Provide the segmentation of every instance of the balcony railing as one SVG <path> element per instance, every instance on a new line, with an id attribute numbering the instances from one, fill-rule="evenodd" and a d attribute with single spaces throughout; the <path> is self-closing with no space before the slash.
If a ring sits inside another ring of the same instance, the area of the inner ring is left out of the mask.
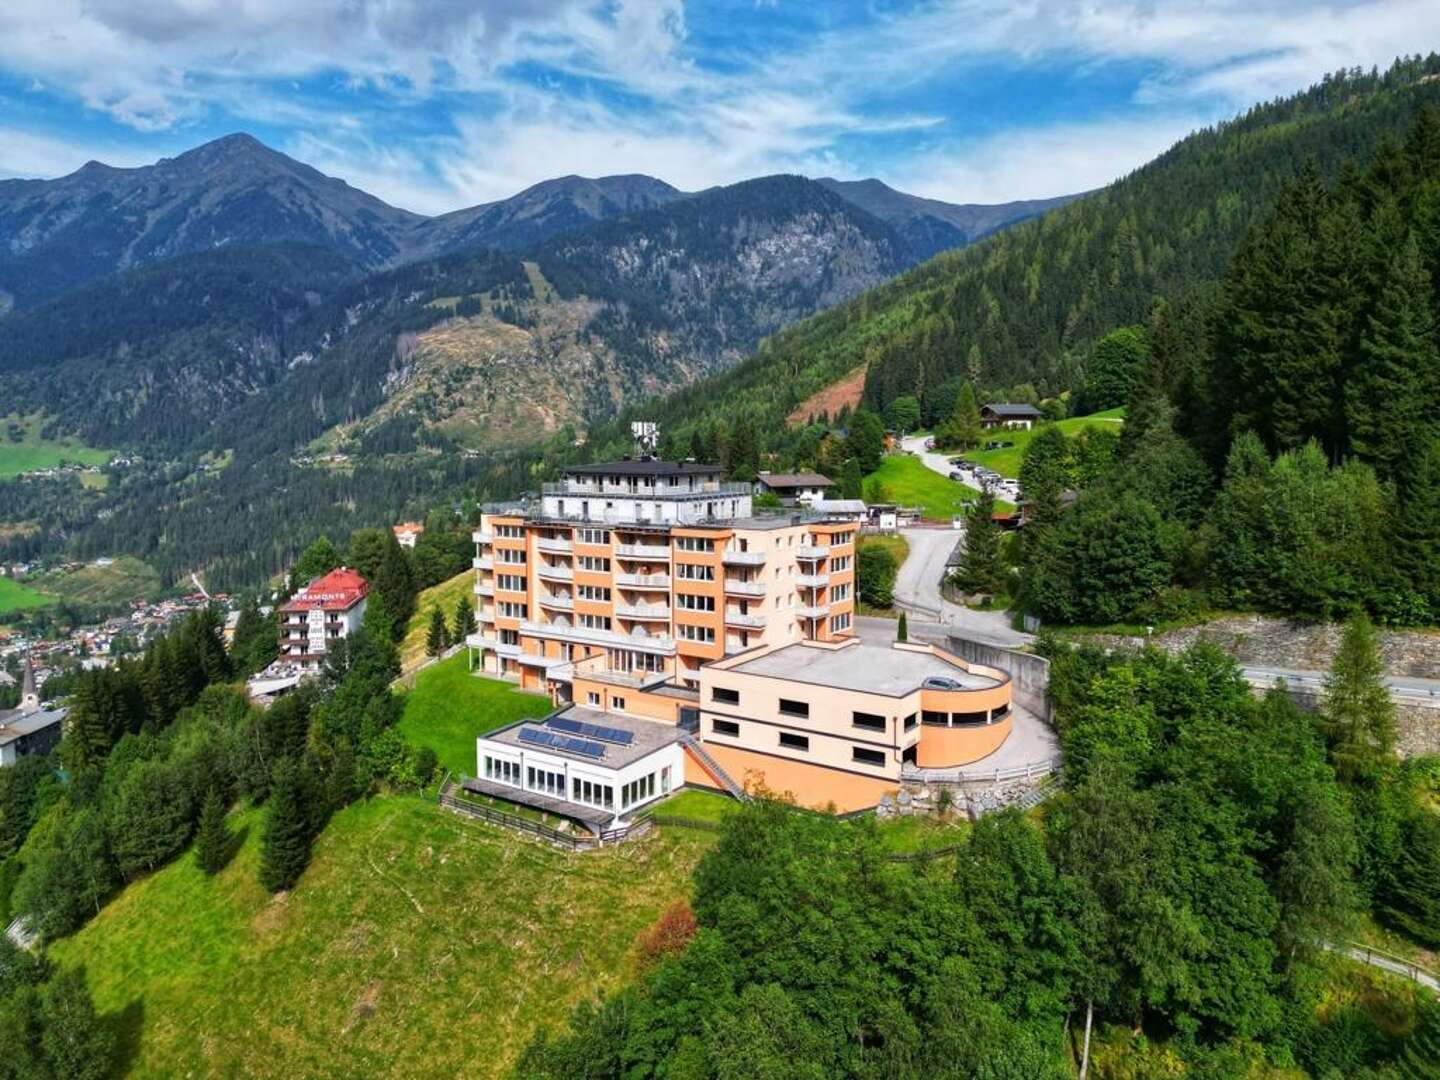
<path id="1" fill-rule="evenodd" d="M 521 654 L 521 646 L 517 643 L 508 643 L 502 642 L 495 638 L 480 634 L 475 634 L 467 637 L 466 644 L 471 647 L 491 650 L 502 656 L 517 657 Z"/>
<path id="2" fill-rule="evenodd" d="M 494 593 L 494 586 L 490 583 L 477 583 L 474 587 L 474 593 L 479 596 L 486 597 L 493 597 Z"/>
<path id="3" fill-rule="evenodd" d="M 567 554 L 573 552 L 573 543 L 567 539 L 551 537 L 542 537 L 537 542 L 537 547 L 540 551 Z"/>
<path id="4" fill-rule="evenodd" d="M 524 635 L 552 638 L 568 641 L 668 655 L 673 655 L 675 650 L 675 640 L 667 635 L 637 635 L 573 626 L 559 625 L 554 622 L 542 623 L 523 621 L 520 628 Z"/>
<path id="5" fill-rule="evenodd" d="M 829 547 L 816 545 L 801 545 L 796 548 L 796 557 L 803 560 L 815 560 L 827 557 L 829 553 Z"/>
<path id="6" fill-rule="evenodd" d="M 615 582 L 618 587 L 642 590 L 655 590 L 668 591 L 671 585 L 671 579 L 669 575 L 663 574 L 647 575 L 619 573 L 615 575 Z"/>
<path id="7" fill-rule="evenodd" d="M 763 551 L 743 551 L 728 549 L 723 553 L 722 560 L 726 566 L 759 567 L 765 565 L 766 555 Z"/>
<path id="8" fill-rule="evenodd" d="M 685 488 L 653 487 L 606 484 L 585 484 L 568 480 L 542 484 L 542 494 L 575 497 L 616 496 L 638 499 L 659 499 L 664 500 L 717 498 L 753 494 L 752 485 L 745 483 L 715 483 L 703 488 Z"/>
<path id="9" fill-rule="evenodd" d="M 797 614 L 802 618 L 815 619 L 822 618 L 828 615 L 830 608 L 828 604 L 826 605 L 820 605 L 804 606 L 797 609 Z"/>
<path id="10" fill-rule="evenodd" d="M 493 543 L 493 533 L 475 529 L 472 533 L 472 538 L 473 542 L 483 545 L 488 545 Z"/>
<path id="11" fill-rule="evenodd" d="M 539 578 L 566 581 L 572 581 L 574 576 L 573 571 L 570 567 L 541 563 L 535 568 Z"/>
<path id="12" fill-rule="evenodd" d="M 666 621 L 670 618 L 671 610 L 668 605 L 647 605 L 617 604 L 615 608 L 616 615 L 627 619 L 659 620 Z"/>
<path id="13" fill-rule="evenodd" d="M 760 616 L 727 609 L 725 613 L 725 622 L 729 625 L 751 628 L 764 629 L 767 620 Z"/>
<path id="14" fill-rule="evenodd" d="M 765 582 L 760 580 L 750 581 L 743 581 L 727 578 L 724 584 L 725 593 L 750 597 L 764 597 L 767 593 L 767 586 Z"/>
<path id="15" fill-rule="evenodd" d="M 473 558 L 472 565 L 474 569 L 488 571 L 493 570 L 493 562 L 492 558 L 488 556 Z"/>
<path id="16" fill-rule="evenodd" d="M 796 576 L 796 585 L 802 588 L 822 588 L 829 584 L 829 574 L 804 574 Z"/>
<path id="17" fill-rule="evenodd" d="M 564 610 L 573 610 L 573 597 L 566 595 L 541 593 L 538 599 L 541 606 Z"/>
<path id="18" fill-rule="evenodd" d="M 669 558 L 671 553 L 669 546 L 642 544 L 615 544 L 614 553 L 617 558 L 628 559 L 664 560 Z"/>

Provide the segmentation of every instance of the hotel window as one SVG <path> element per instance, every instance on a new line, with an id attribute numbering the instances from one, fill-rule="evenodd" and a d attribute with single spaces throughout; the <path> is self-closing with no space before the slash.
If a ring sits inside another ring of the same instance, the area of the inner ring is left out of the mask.
<path id="1" fill-rule="evenodd" d="M 848 570 L 851 563 L 851 556 L 844 555 L 842 556 L 832 556 L 829 560 L 829 567 L 832 572 L 839 572 Z"/>
<path id="2" fill-rule="evenodd" d="M 869 765 L 883 766 L 885 762 L 885 754 L 881 751 L 859 747 L 852 747 L 852 761 Z"/>
<path id="3" fill-rule="evenodd" d="M 710 538 L 680 536 L 675 538 L 676 548 L 681 551 L 710 553 L 714 551 L 714 540 Z"/>
<path id="4" fill-rule="evenodd" d="M 524 534 L 524 530 L 523 526 L 509 525 L 496 525 L 493 530 L 495 536 L 504 538 L 515 539 L 523 538 Z"/>
<path id="5" fill-rule="evenodd" d="M 525 551 L 512 549 L 498 549 L 495 555 L 495 559 L 497 562 L 515 565 L 525 565 L 527 561 L 527 556 Z"/>
<path id="6" fill-rule="evenodd" d="M 521 592 L 526 592 L 526 578 L 520 575 L 504 574 L 498 574 L 496 580 L 496 587 L 503 590 Z"/>
<path id="7" fill-rule="evenodd" d="M 587 703 L 592 706 L 600 706 L 600 695 L 598 692 L 590 691 L 587 695 Z"/>
<path id="8" fill-rule="evenodd" d="M 779 702 L 779 713 L 788 716 L 804 718 L 809 718 L 809 708 L 808 703 L 782 698 Z"/>
<path id="9" fill-rule="evenodd" d="M 719 719 L 712 719 L 711 726 L 712 734 L 733 737 L 738 737 L 740 732 L 740 728 L 738 723 L 732 721 Z"/>
<path id="10" fill-rule="evenodd" d="M 779 735 L 779 745 L 784 748 L 804 751 L 808 751 L 809 747 L 809 737 L 786 732 L 781 732 Z"/>
<path id="11" fill-rule="evenodd" d="M 581 613 L 578 617 L 579 626 L 587 629 L 607 631 L 611 629 L 611 617 L 605 616 Z"/>
<path id="12" fill-rule="evenodd" d="M 715 598 L 710 596 L 703 596 L 691 594 L 676 593 L 676 607 L 687 610 L 713 612 L 715 608 Z"/>
<path id="13" fill-rule="evenodd" d="M 832 632 L 840 632 L 849 629 L 851 622 L 851 618 L 849 613 L 841 613 L 831 617 L 830 622 L 830 627 Z"/>
<path id="14" fill-rule="evenodd" d="M 583 528 L 579 530 L 578 536 L 579 542 L 590 544 L 603 545 L 609 543 L 609 535 L 607 531 L 602 529 Z"/>
<path id="15" fill-rule="evenodd" d="M 677 563 L 675 567 L 676 577 L 680 579 L 700 581 L 715 581 L 715 568 L 710 565 L 683 563 Z"/>
<path id="16" fill-rule="evenodd" d="M 830 591 L 830 601 L 837 602 L 847 600 L 850 595 L 850 586 L 847 582 L 831 586 Z"/>
<path id="17" fill-rule="evenodd" d="M 626 707 L 626 698 L 612 695 L 611 702 L 612 709 L 619 711 L 623 711 Z"/>
<path id="18" fill-rule="evenodd" d="M 584 600 L 603 602 L 609 602 L 611 598 L 611 590 L 607 587 L 588 585 L 580 585 L 577 590 L 580 598 Z"/>
<path id="19" fill-rule="evenodd" d="M 712 687 L 712 701 L 730 705 L 738 705 L 740 698 L 739 692 L 736 690 L 722 687 Z"/>
<path id="20" fill-rule="evenodd" d="M 528 605 L 523 603 L 501 602 L 497 607 L 500 615 L 509 618 L 526 619 L 528 616 Z"/>
<path id="21" fill-rule="evenodd" d="M 695 626 L 684 624 L 678 624 L 676 628 L 677 636 L 686 640 L 705 643 L 713 643 L 715 639 L 715 632 L 714 628 Z"/>
<path id="22" fill-rule="evenodd" d="M 854 727 L 877 732 L 885 732 L 887 728 L 887 721 L 885 716 L 856 711 L 852 713 L 852 723 Z"/>
<path id="23" fill-rule="evenodd" d="M 917 723 L 917 713 L 912 713 L 905 717 L 903 724 L 904 730 L 908 731 L 913 729 Z"/>
<path id="24" fill-rule="evenodd" d="M 579 561 L 581 569 L 587 571 L 609 573 L 611 566 L 610 559 L 606 557 L 588 556 L 581 556 Z"/>

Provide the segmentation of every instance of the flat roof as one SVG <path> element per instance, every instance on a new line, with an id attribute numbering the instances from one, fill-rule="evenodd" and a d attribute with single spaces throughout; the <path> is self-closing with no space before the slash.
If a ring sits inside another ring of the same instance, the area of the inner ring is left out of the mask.
<path id="1" fill-rule="evenodd" d="M 758 675 L 894 697 L 903 696 L 919 689 L 926 678 L 941 677 L 954 680 L 964 689 L 980 689 L 1001 685 L 997 679 L 970 673 L 928 652 L 891 648 L 888 643 L 874 643 L 861 638 L 857 644 L 842 648 L 822 648 L 796 643 L 734 666 L 728 670 L 750 675 Z"/>
<path id="2" fill-rule="evenodd" d="M 639 459 L 625 461 L 568 466 L 564 471 L 568 475 L 678 476 L 699 475 L 709 476 L 721 474 L 725 471 L 721 466 L 679 461 L 665 461 L 657 459 Z"/>
<path id="3" fill-rule="evenodd" d="M 834 482 L 824 475 L 813 472 L 789 473 L 773 473 L 761 472 L 758 477 L 759 481 L 769 487 L 795 487 L 810 486 L 827 487 L 834 486 Z"/>
<path id="4" fill-rule="evenodd" d="M 622 769 L 681 739 L 685 733 L 674 725 L 612 712 L 606 712 L 579 705 L 572 705 L 551 714 L 544 719 L 560 718 L 611 728 L 630 733 L 633 741 L 628 746 L 591 738 L 585 740 L 604 746 L 604 756 L 595 757 L 569 752 L 557 746 L 543 746 L 523 741 L 519 733 L 526 729 L 571 734 L 547 727 L 544 721 L 522 721 L 481 737 L 491 742 L 519 749 L 538 751 L 613 770 Z"/>

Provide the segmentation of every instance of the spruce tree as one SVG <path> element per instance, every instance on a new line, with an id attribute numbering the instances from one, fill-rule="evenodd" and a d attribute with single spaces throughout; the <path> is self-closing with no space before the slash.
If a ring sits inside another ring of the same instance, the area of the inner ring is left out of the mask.
<path id="1" fill-rule="evenodd" d="M 443 653 L 447 646 L 448 628 L 442 612 L 438 606 L 432 607 L 426 642 L 426 654 L 432 657 L 437 657 Z"/>
<path id="2" fill-rule="evenodd" d="M 372 597 L 380 601 L 391 620 L 390 631 L 390 640 L 397 641 L 403 636 L 409 620 L 415 609 L 416 591 L 408 558 L 392 534 L 387 534 L 382 560 L 377 574 L 372 583 Z"/>
<path id="3" fill-rule="evenodd" d="M 327 536 L 321 535 L 301 554 L 292 567 L 289 585 L 290 592 L 294 593 L 314 579 L 325 574 L 341 565 L 341 556 Z"/>
<path id="4" fill-rule="evenodd" d="M 1401 472 L 1399 511 L 1395 516 L 1394 539 L 1394 561 L 1396 568 L 1415 592 L 1428 603 L 1431 617 L 1440 620 L 1440 430 L 1430 434 Z"/>
<path id="5" fill-rule="evenodd" d="M 475 610 L 473 605 L 468 597 L 463 596 L 458 600 L 454 618 L 453 631 L 451 640 L 455 643 L 462 643 L 477 630 Z"/>
<path id="6" fill-rule="evenodd" d="M 273 771 L 266 818 L 261 843 L 260 883 L 271 893 L 292 888 L 298 882 L 309 861 L 311 839 L 309 815 L 304 799 L 297 764 L 293 758 L 283 758 L 276 765 Z"/>
<path id="7" fill-rule="evenodd" d="M 1381 905 L 1381 914 L 1387 922 L 1428 947 L 1440 947 L 1440 817 L 1425 809 L 1413 810 L 1404 823 L 1402 843 Z"/>
<path id="8" fill-rule="evenodd" d="M 69 1080 L 102 1080 L 115 1069 L 116 1041 L 114 1029 L 99 1020 L 87 985 L 84 968 L 61 968 L 47 983 L 41 993 L 42 1045 L 45 1057 L 54 1075 Z"/>
<path id="9" fill-rule="evenodd" d="M 207 875 L 213 875 L 223 868 L 228 858 L 231 838 L 225 822 L 225 806 L 218 792 L 211 790 L 207 796 L 202 809 L 195 842 L 196 862 Z"/>
<path id="10" fill-rule="evenodd" d="M 1357 612 L 1348 619 L 1343 630 L 1339 649 L 1325 680 L 1323 716 L 1334 743 L 1337 767 L 1342 774 L 1354 777 L 1368 774 L 1379 758 L 1392 752 L 1395 735 L 1395 707 L 1388 688 L 1383 681 L 1384 672 L 1373 626 L 1365 612 Z"/>
<path id="11" fill-rule="evenodd" d="M 863 478 L 858 460 L 851 456 L 844 461 L 840 480 L 842 497 L 848 499 L 861 499 L 863 492 Z"/>
<path id="12" fill-rule="evenodd" d="M 963 589 L 970 592 L 1002 592 L 999 550 L 1001 539 L 1000 529 L 993 519 L 995 500 L 991 492 L 985 491 L 967 509 L 961 562 L 955 574 L 956 583 Z"/>

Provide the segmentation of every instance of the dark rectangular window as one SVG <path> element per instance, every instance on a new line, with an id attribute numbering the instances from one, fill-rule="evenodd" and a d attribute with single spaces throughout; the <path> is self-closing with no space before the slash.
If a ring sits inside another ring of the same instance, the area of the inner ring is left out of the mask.
<path id="1" fill-rule="evenodd" d="M 856 762 L 871 765 L 885 765 L 885 754 L 881 751 L 859 747 L 852 747 L 852 760 Z"/>
<path id="2" fill-rule="evenodd" d="M 948 714 L 942 711 L 924 710 L 923 715 L 924 723 L 944 725 L 948 723 Z"/>
<path id="3" fill-rule="evenodd" d="M 779 745 L 785 748 L 808 751 L 809 747 L 809 737 L 784 732 L 779 733 Z"/>
<path id="4" fill-rule="evenodd" d="M 720 687 L 712 687 L 712 701 L 733 705 L 738 705 L 739 701 L 739 691 Z"/>
<path id="5" fill-rule="evenodd" d="M 887 722 L 884 716 L 857 711 L 852 714 L 853 726 L 867 730 L 879 732 L 887 731 Z"/>
<path id="6" fill-rule="evenodd" d="M 732 721 L 717 719 L 712 719 L 712 732 L 715 734 L 735 737 L 739 735 L 739 724 Z"/>
<path id="7" fill-rule="evenodd" d="M 779 704 L 779 712 L 783 715 L 799 717 L 809 717 L 809 707 L 807 703 L 785 699 L 780 699 Z"/>
<path id="8" fill-rule="evenodd" d="M 913 713 L 905 717 L 903 726 L 906 731 L 913 729 L 917 723 L 917 714 Z"/>
<path id="9" fill-rule="evenodd" d="M 959 712 L 951 714 L 951 719 L 953 724 L 968 724 L 985 723 L 988 718 L 988 713 L 983 710 L 976 712 Z"/>

